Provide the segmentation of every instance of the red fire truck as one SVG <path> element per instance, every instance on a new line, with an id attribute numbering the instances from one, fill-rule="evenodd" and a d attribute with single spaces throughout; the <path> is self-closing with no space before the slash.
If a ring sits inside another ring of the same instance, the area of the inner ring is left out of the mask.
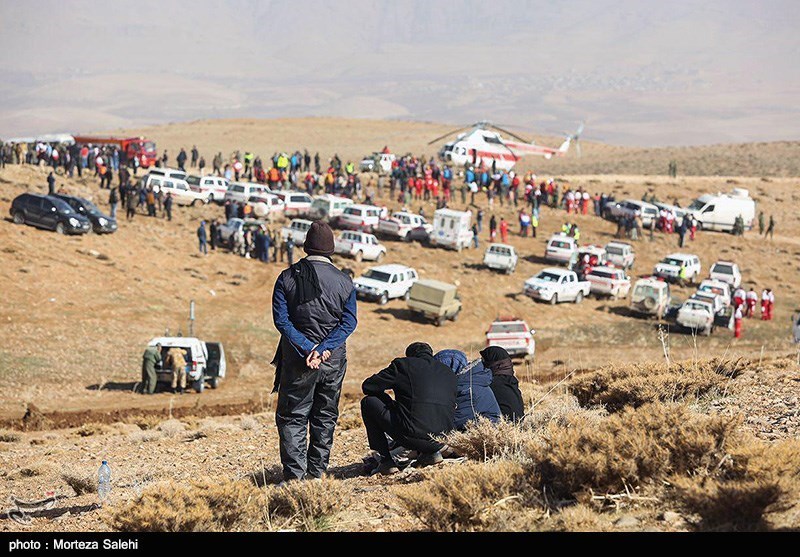
<path id="1" fill-rule="evenodd" d="M 110 145 L 115 145 L 119 147 L 124 156 L 126 161 L 130 161 L 134 158 L 138 159 L 141 168 L 147 168 L 154 165 L 158 158 L 155 141 L 143 137 L 121 138 L 94 136 L 74 136 L 75 144 Z"/>

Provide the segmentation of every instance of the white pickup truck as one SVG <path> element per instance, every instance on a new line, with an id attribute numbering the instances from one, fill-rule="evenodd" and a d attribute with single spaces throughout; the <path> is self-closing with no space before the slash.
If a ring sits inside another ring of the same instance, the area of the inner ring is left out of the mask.
<path id="1" fill-rule="evenodd" d="M 576 272 L 560 268 L 551 267 L 544 269 L 534 276 L 525 281 L 523 289 L 524 294 L 537 300 L 546 301 L 553 305 L 559 302 L 570 301 L 579 303 L 590 294 L 591 286 L 590 281 L 579 281 Z"/>
<path id="2" fill-rule="evenodd" d="M 380 234 L 395 238 L 406 240 L 410 240 L 409 234 L 411 231 L 421 227 L 429 234 L 432 230 L 432 225 L 428 224 L 424 217 L 416 214 L 405 211 L 400 211 L 392 214 L 390 218 L 380 220 L 377 229 Z"/>
<path id="3" fill-rule="evenodd" d="M 507 274 L 512 274 L 516 267 L 518 260 L 518 256 L 513 246 L 504 244 L 490 244 L 485 253 L 483 263 L 487 268 L 504 271 Z"/>
<path id="4" fill-rule="evenodd" d="M 281 235 L 284 242 L 288 240 L 291 236 L 296 246 L 302 246 L 305 242 L 305 240 L 308 232 L 313 222 L 303 219 L 295 219 L 291 221 L 290 226 L 286 226 L 281 229 Z"/>
<path id="5" fill-rule="evenodd" d="M 363 260 L 375 261 L 380 262 L 386 254 L 386 248 L 377 239 L 374 235 L 363 232 L 353 231 L 344 231 L 336 238 L 334 250 L 336 254 L 354 257 L 359 262 Z"/>

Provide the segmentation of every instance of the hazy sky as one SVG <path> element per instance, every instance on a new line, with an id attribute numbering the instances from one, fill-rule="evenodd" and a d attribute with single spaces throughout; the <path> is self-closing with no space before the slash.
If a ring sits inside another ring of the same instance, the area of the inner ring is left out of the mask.
<path id="1" fill-rule="evenodd" d="M 537 132 L 575 128 L 579 120 L 587 119 L 587 135 L 615 143 L 651 145 L 800 139 L 799 1 L 795 0 L 668 0 L 493 0 L 228 0 L 118 0 L 102 2 L 94 0 L 0 0 L 0 137 L 56 131 L 76 132 L 214 117 L 335 116 L 429 120 L 463 124 L 483 118 Z"/>

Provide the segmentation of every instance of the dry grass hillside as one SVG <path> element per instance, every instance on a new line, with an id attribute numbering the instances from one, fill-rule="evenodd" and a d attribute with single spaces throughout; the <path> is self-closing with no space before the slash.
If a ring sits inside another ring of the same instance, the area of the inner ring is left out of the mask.
<path id="1" fill-rule="evenodd" d="M 35 514 L 28 526 L 0 517 L 0 529 L 335 529 L 339 530 L 478 529 L 772 529 L 797 528 L 796 489 L 796 458 L 798 371 L 796 348 L 790 341 L 789 316 L 800 304 L 800 224 L 796 209 L 800 196 L 797 178 L 768 178 L 652 177 L 633 175 L 560 175 L 572 185 L 638 199 L 646 192 L 688 203 L 700 193 L 746 187 L 778 224 L 774 241 L 765 241 L 752 232 L 741 237 L 703 232 L 685 249 L 700 256 L 705 270 L 716 259 L 733 259 L 741 266 L 746 285 L 774 287 L 778 301 L 774 321 L 748 320 L 738 341 L 726 329 L 700 339 L 671 328 L 665 340 L 671 360 L 667 366 L 656 323 L 629 316 L 625 301 L 587 299 L 581 304 L 540 305 L 521 295 L 522 282 L 545 266 L 541 256 L 547 238 L 568 218 L 561 210 L 543 209 L 538 239 L 510 237 L 522 258 L 514 275 L 496 274 L 480 267 L 488 233 L 481 234 L 481 249 L 458 253 L 387 241 L 387 262 L 410 262 L 422 276 L 456 282 L 465 307 L 458 321 L 439 327 L 414 319 L 402 301 L 359 304 L 359 326 L 348 345 L 349 364 L 329 483 L 282 491 L 262 486 L 274 483 L 278 457 L 274 426 L 271 361 L 277 338 L 269 311 L 272 285 L 283 264 L 263 264 L 221 251 L 199 258 L 194 235 L 199 219 L 222 218 L 221 207 L 176 208 L 172 222 L 139 214 L 111 236 L 66 237 L 0 219 L 0 463 L 0 498 L 34 499 L 53 489 L 63 496 L 56 509 Z M 520 315 L 537 331 L 537 356 L 532 364 L 517 367 L 532 413 L 523 427 L 479 428 L 453 440 L 475 463 L 452 462 L 438 470 L 410 471 L 389 480 L 361 477 L 361 459 L 368 453 L 357 405 L 360 383 L 416 340 L 425 339 L 437 349 L 459 348 L 476 357 L 488 325 L 498 314 Z M 179 146 L 197 144 L 209 160 L 214 150 L 252 149 L 266 157 L 275 150 L 307 147 L 325 157 L 337 151 L 346 158 L 390 144 L 421 151 L 417 133 L 445 129 L 429 124 L 342 121 L 200 122 L 145 131 L 173 156 Z M 133 392 L 140 375 L 141 353 L 149 339 L 168 330 L 186 332 L 189 300 L 197 301 L 197 335 L 225 343 L 229 375 L 219 389 L 177 396 L 164 392 L 146 398 Z M 6 217 L 12 198 L 25 191 L 45 191 L 45 168 L 9 166 L 0 170 L 0 213 Z M 677 250 L 677 238 L 660 234 L 637 243 L 634 275 L 647 274 L 662 256 Z M 102 513 L 93 507 L 93 480 L 100 458 L 109 458 L 116 475 L 115 502 Z M 582 242 L 604 244 L 612 238 L 616 226 L 592 215 L 569 216 L 582 227 Z M 94 178 L 58 178 L 67 190 L 107 204 Z M 746 522 L 732 522 L 723 504 L 749 508 Z M 211 483 L 195 474 L 198 462 L 219 470 Z M 336 257 L 335 263 L 362 272 L 371 265 Z M 515 209 L 497 206 L 494 213 L 510 220 L 516 231 Z M 574 457 L 579 446 L 598 456 L 588 463 Z M 675 288 L 677 298 L 690 296 L 690 288 Z M 474 451 L 475 447 L 496 447 L 490 455 Z M 464 485 L 456 494 L 448 485 Z"/>

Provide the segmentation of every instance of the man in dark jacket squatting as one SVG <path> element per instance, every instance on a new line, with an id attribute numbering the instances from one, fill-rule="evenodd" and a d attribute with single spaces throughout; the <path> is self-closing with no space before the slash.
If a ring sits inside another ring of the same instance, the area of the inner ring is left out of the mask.
<path id="1" fill-rule="evenodd" d="M 307 256 L 285 270 L 278 276 L 273 293 L 273 320 L 282 336 L 273 362 L 276 366 L 275 389 L 278 393 L 276 424 L 279 432 L 280 454 L 285 480 L 321 477 L 327 468 L 339 411 L 338 406 L 342 384 L 347 365 L 345 340 L 355 331 L 357 323 L 356 293 L 351 278 L 333 265 L 330 258 L 334 252 L 333 232 L 327 224 L 316 221 L 309 229 L 304 248 Z"/>
<path id="2" fill-rule="evenodd" d="M 394 359 L 387 368 L 368 378 L 361 384 L 365 396 L 361 402 L 362 418 L 366 428 L 370 448 L 378 452 L 381 459 L 376 471 L 382 474 L 392 474 L 400 471 L 390 452 L 387 434 L 398 444 L 421 453 L 415 464 L 420 467 L 442 462 L 441 450 L 444 446 L 431 438 L 452 430 L 456 398 L 456 375 L 446 365 L 434 360 L 432 348 L 427 343 L 412 343 L 406 350 L 406 357 Z M 387 394 L 387 390 L 394 391 L 394 400 Z"/>
<path id="3" fill-rule="evenodd" d="M 513 421 L 520 421 L 524 416 L 524 405 L 517 378 L 514 375 L 513 363 L 509 354 L 504 348 L 497 346 L 490 346 L 480 352 L 483 363 L 486 367 L 491 369 L 493 377 L 491 387 L 504 418 Z"/>

